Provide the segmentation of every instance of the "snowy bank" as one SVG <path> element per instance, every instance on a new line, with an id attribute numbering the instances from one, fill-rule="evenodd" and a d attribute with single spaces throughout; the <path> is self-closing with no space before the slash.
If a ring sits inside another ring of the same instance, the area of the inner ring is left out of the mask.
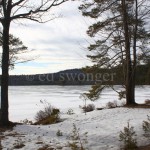
<path id="1" fill-rule="evenodd" d="M 37 150 L 42 147 L 46 145 L 49 147 L 57 149 L 67 150 L 71 149 L 68 146 L 68 140 L 69 142 L 68 136 L 72 133 L 73 123 L 75 124 L 77 128 L 80 128 L 80 133 L 81 139 L 83 138 L 85 132 L 87 132 L 87 139 L 88 143 L 82 145 L 90 150 L 119 150 L 121 145 L 119 139 L 119 134 L 122 129 L 126 126 L 128 121 L 130 121 L 130 126 L 134 126 L 137 136 L 137 141 L 139 146 L 144 145 L 150 144 L 147 138 L 143 136 L 144 133 L 142 128 L 142 124 L 143 120 L 147 120 L 147 115 L 150 115 L 150 109 L 134 108 L 136 109 L 128 108 L 116 108 L 114 109 L 110 109 L 96 110 L 92 112 L 87 113 L 87 116 L 83 113 L 71 115 L 64 114 L 60 116 L 65 120 L 57 124 L 41 126 L 40 125 L 34 126 L 36 125 L 18 125 L 14 127 L 13 131 L 8 131 L 4 133 L 5 137 L 1 142 L 3 150 L 9 150 L 14 149 L 15 145 L 19 144 L 24 144 L 21 150 Z M 59 129 L 62 133 L 62 136 L 57 136 L 56 134 Z"/>

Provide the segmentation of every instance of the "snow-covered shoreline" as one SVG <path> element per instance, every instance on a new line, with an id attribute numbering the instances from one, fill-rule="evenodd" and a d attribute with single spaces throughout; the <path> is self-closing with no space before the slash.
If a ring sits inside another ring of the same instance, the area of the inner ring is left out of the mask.
<path id="1" fill-rule="evenodd" d="M 81 138 L 83 137 L 85 132 L 87 132 L 87 139 L 88 143 L 83 145 L 90 150 L 119 150 L 120 148 L 119 134 L 127 124 L 128 120 L 131 126 L 134 126 L 137 136 L 137 141 L 139 146 L 146 145 L 150 144 L 147 138 L 143 136 L 144 133 L 142 128 L 142 124 L 143 120 L 147 120 L 147 115 L 150 115 L 150 109 L 138 108 L 113 108 L 115 109 L 110 109 L 96 110 L 92 112 L 87 113 L 87 116 L 83 113 L 71 115 L 64 114 L 60 116 L 64 121 L 56 124 L 48 125 L 18 125 L 14 127 L 13 131 L 8 131 L 4 133 L 5 137 L 1 143 L 4 150 L 8 150 L 15 149 L 14 145 L 20 142 L 26 145 L 22 147 L 22 150 L 37 150 L 45 145 L 50 145 L 48 146 L 57 149 L 67 150 L 71 149 L 67 147 L 69 139 L 68 138 L 72 131 L 73 123 L 75 124 L 77 128 L 80 128 L 80 134 Z M 63 136 L 57 136 L 56 134 L 59 129 L 62 132 Z M 11 136 L 15 134 L 17 136 Z"/>

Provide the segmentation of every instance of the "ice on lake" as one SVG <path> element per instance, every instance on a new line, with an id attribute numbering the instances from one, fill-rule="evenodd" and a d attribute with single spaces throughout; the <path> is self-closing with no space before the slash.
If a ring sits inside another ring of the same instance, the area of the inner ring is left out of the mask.
<path id="1" fill-rule="evenodd" d="M 84 100 L 80 98 L 80 95 L 90 89 L 90 86 L 10 86 L 9 89 L 9 106 L 10 120 L 13 121 L 18 121 L 26 119 L 33 120 L 35 115 L 37 111 L 44 107 L 43 106 L 40 102 L 40 100 L 45 100 L 49 103 L 58 108 L 63 112 L 67 111 L 70 107 L 71 108 L 75 111 L 79 111 L 79 105 L 84 105 Z M 94 102 L 88 101 L 88 103 L 93 103 L 98 107 L 104 106 L 108 101 L 111 101 L 118 100 L 118 96 L 116 92 L 111 90 L 112 89 L 108 88 L 103 91 L 101 96 L 100 99 Z M 137 86 L 136 89 L 136 102 L 140 103 L 144 102 L 145 99 L 150 99 L 150 86 Z M 120 89 L 120 86 L 115 86 L 116 89 Z"/>

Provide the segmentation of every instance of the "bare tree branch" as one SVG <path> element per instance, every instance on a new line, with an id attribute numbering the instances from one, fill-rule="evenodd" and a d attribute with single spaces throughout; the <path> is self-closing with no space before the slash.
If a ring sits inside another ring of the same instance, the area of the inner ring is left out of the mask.
<path id="1" fill-rule="evenodd" d="M 53 1 L 50 5 L 46 6 L 49 2 L 50 2 L 52 1 L 48 0 L 45 2 L 41 1 L 44 2 L 38 7 L 34 9 L 36 10 L 33 10 L 33 9 L 29 11 L 26 13 L 24 13 L 12 16 L 11 19 L 12 20 L 17 19 L 21 19 L 19 18 L 24 19 L 22 18 L 30 19 L 30 20 L 42 23 L 43 22 L 48 22 L 46 21 L 42 21 L 41 18 L 42 16 L 37 19 L 38 18 L 34 15 L 38 15 L 44 12 L 46 12 L 52 8 L 53 7 L 60 5 L 65 2 L 69 0 L 62 0 L 58 2 L 58 0 L 53 0 Z M 37 20 L 39 19 L 40 21 Z"/>
<path id="2" fill-rule="evenodd" d="M 14 7 L 20 4 L 25 1 L 28 1 L 26 0 L 19 0 L 19 1 L 13 4 L 12 3 L 12 7 Z"/>

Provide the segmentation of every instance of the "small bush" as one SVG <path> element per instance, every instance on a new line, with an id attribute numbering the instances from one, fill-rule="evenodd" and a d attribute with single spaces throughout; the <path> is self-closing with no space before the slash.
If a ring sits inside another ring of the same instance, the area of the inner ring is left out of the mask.
<path id="1" fill-rule="evenodd" d="M 86 106 L 81 107 L 84 113 L 85 112 L 90 112 L 94 110 L 95 110 L 95 105 L 93 104 L 89 104 Z"/>
<path id="2" fill-rule="evenodd" d="M 46 124 L 44 125 L 48 124 L 52 124 L 55 123 L 60 122 L 60 110 L 51 106 L 52 105 L 48 104 L 46 105 L 45 105 L 44 109 L 37 112 L 36 116 L 35 117 L 36 123 L 34 124 L 44 124 L 42 125 Z"/>
<path id="3" fill-rule="evenodd" d="M 88 132 L 84 133 L 84 138 L 81 138 L 79 132 L 80 134 L 80 129 L 75 126 L 77 125 L 73 124 L 73 129 L 71 135 L 70 134 L 69 139 L 72 141 L 68 142 L 68 146 L 72 149 L 70 150 L 85 150 L 85 147 L 82 145 L 88 143 L 87 140 L 87 133 Z"/>
<path id="4" fill-rule="evenodd" d="M 134 130 L 134 127 L 131 126 L 131 128 L 128 121 L 128 126 L 126 127 L 124 127 L 124 131 L 121 131 L 119 136 L 120 138 L 120 142 L 121 140 L 124 144 L 124 145 L 123 149 L 126 150 L 132 150 L 136 148 L 137 148 L 137 142 L 135 138 L 136 134 Z"/>
<path id="5" fill-rule="evenodd" d="M 146 99 L 145 101 L 145 105 L 146 104 L 150 105 L 150 99 Z"/>
<path id="6" fill-rule="evenodd" d="M 23 119 L 25 120 L 22 120 L 19 122 L 27 125 L 32 125 L 33 123 L 33 122 L 27 119 Z"/>
<path id="7" fill-rule="evenodd" d="M 59 129 L 56 134 L 58 136 L 63 136 L 63 134 Z"/>
<path id="8" fill-rule="evenodd" d="M 67 114 L 69 115 L 73 115 L 74 113 L 73 109 L 68 109 Z"/>
<path id="9" fill-rule="evenodd" d="M 144 136 L 150 138 L 150 116 L 147 116 L 148 120 L 147 118 L 147 121 L 143 121 L 143 124 L 142 124 L 144 132 L 145 133 Z"/>
<path id="10" fill-rule="evenodd" d="M 117 106 L 117 101 L 112 101 L 114 102 L 109 102 L 106 104 L 106 108 L 116 108 Z"/>
<path id="11" fill-rule="evenodd" d="M 40 110 L 39 113 L 38 111 L 35 117 L 36 122 L 37 121 L 39 121 L 44 120 L 42 119 L 50 116 L 54 114 L 56 114 L 60 111 L 59 110 L 53 107 L 49 104 L 49 105 L 44 107 L 44 110 Z"/>

